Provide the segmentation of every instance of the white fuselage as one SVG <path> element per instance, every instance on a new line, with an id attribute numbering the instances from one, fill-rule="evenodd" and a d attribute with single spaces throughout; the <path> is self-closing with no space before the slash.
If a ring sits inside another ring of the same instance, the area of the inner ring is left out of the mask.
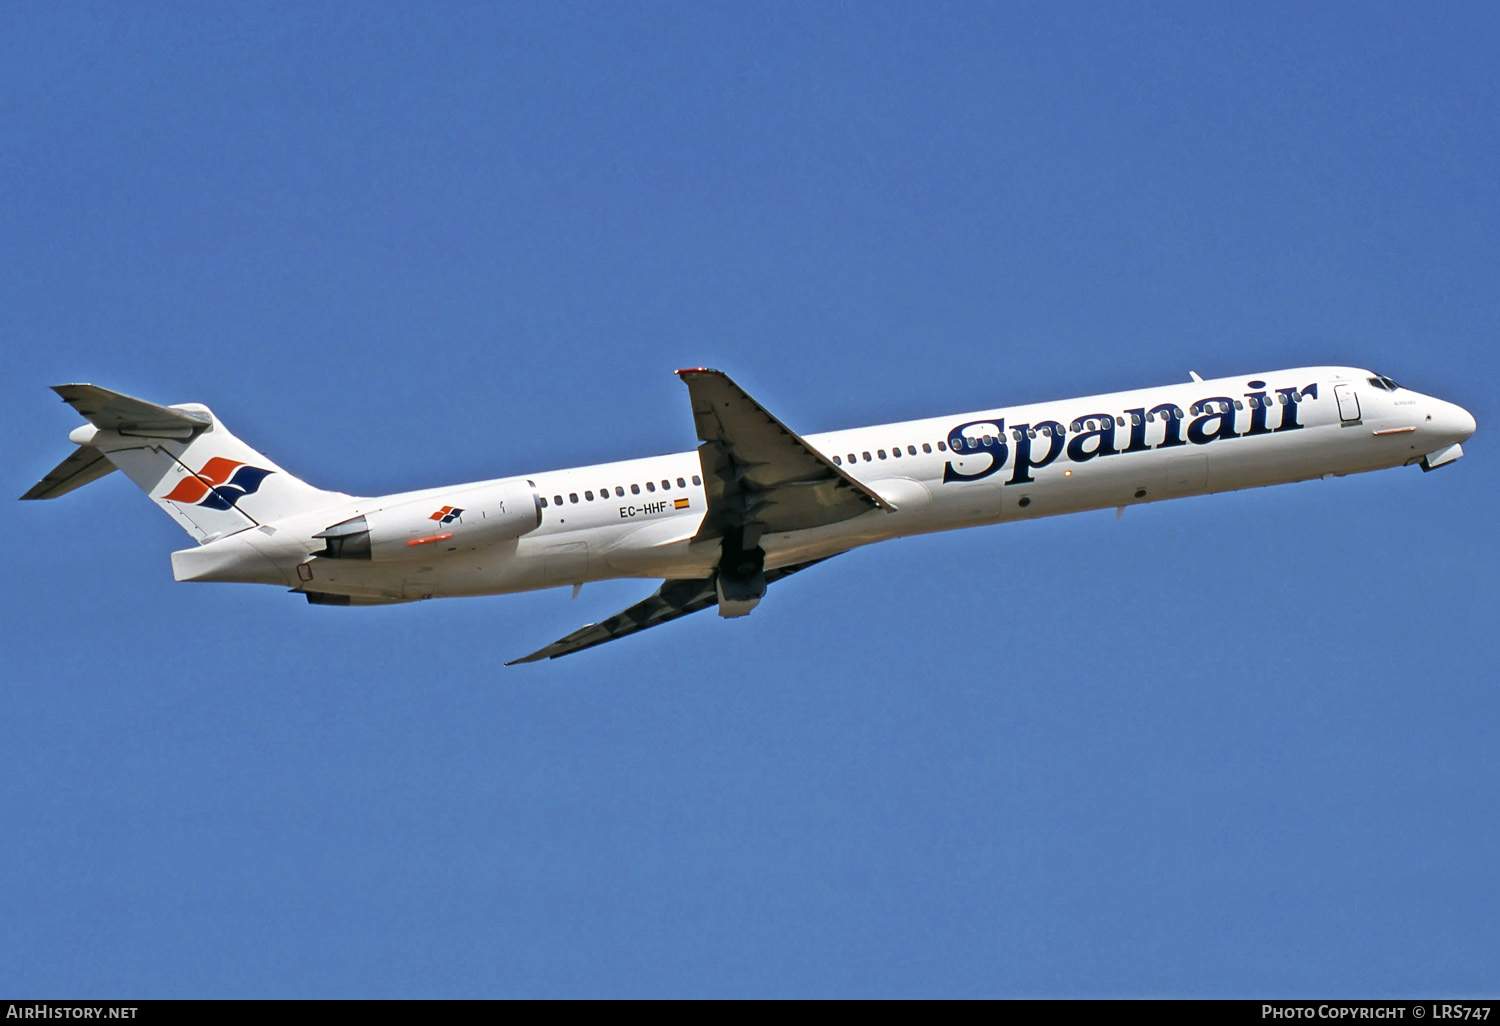
<path id="1" fill-rule="evenodd" d="M 1475 429 L 1472 416 L 1458 406 L 1403 388 L 1392 390 L 1368 371 L 1344 367 L 1313 367 L 1202 381 L 809 435 L 804 440 L 893 506 L 815 529 L 763 535 L 766 569 L 802 563 L 867 544 L 902 536 L 1396 467 L 1429 458 L 1437 466 Z M 712 573 L 720 554 L 718 540 L 693 541 L 706 510 L 699 455 L 694 451 L 344 502 L 235 534 L 173 556 L 178 579 L 274 583 L 309 592 L 349 596 L 357 603 L 515 592 L 617 577 L 704 578 Z M 494 493 L 528 497 L 540 519 L 517 537 L 468 545 L 460 536 L 412 538 L 394 559 L 368 561 L 327 558 L 317 534 L 342 521 L 396 508 L 466 507 L 466 496 Z"/>

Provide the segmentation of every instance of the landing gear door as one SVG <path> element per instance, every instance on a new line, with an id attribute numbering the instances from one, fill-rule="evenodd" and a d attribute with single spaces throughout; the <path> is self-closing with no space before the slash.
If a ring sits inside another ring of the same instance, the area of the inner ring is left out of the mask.
<path id="1" fill-rule="evenodd" d="M 1347 424 L 1359 421 L 1361 417 L 1359 401 L 1353 387 L 1347 384 L 1335 384 L 1334 391 L 1341 421 Z"/>

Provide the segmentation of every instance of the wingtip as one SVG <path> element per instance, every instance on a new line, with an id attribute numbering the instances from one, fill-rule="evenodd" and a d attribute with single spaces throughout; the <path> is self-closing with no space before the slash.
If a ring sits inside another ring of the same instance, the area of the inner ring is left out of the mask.
<path id="1" fill-rule="evenodd" d="M 715 369 L 706 367 L 691 367 L 678 369 L 675 373 L 680 377 L 692 374 L 720 374 L 721 372 Z"/>

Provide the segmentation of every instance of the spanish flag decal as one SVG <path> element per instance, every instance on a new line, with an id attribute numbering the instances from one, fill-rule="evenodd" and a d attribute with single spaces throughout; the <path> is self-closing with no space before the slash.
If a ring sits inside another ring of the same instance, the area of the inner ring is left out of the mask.
<path id="1" fill-rule="evenodd" d="M 677 498 L 674 502 L 674 509 L 678 510 L 688 508 L 689 506 L 689 499 L 685 498 Z"/>

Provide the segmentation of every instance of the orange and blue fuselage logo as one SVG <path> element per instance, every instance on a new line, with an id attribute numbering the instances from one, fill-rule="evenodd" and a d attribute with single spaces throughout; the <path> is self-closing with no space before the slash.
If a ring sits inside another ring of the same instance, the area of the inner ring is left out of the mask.
<path id="1" fill-rule="evenodd" d="M 449 524 L 462 516 L 464 509 L 446 505 L 429 515 L 431 516 L 428 518 L 441 524 Z"/>
<path id="2" fill-rule="evenodd" d="M 236 505 L 241 497 L 256 492 L 265 478 L 274 472 L 222 457 L 212 457 L 195 474 L 182 480 L 162 498 L 174 502 L 218 510 L 228 510 Z"/>

